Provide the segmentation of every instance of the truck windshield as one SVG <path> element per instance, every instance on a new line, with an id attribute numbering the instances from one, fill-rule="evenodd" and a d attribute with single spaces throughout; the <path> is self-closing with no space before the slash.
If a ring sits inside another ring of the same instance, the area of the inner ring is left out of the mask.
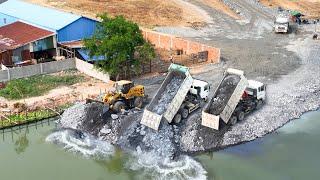
<path id="1" fill-rule="evenodd" d="M 286 26 L 287 25 L 286 21 L 285 23 L 276 22 L 277 25 L 285 25 Z"/>

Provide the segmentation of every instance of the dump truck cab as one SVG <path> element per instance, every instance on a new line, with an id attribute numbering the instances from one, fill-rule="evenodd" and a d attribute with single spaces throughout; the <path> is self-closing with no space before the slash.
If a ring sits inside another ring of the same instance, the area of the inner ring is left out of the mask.
<path id="1" fill-rule="evenodd" d="M 193 83 L 189 91 L 189 93 L 193 95 L 198 96 L 202 99 L 206 101 L 207 101 L 210 89 L 210 87 L 208 83 L 209 82 L 201 81 L 203 80 L 194 79 Z"/>
<path id="2" fill-rule="evenodd" d="M 289 17 L 282 15 L 278 15 L 280 16 L 276 17 L 276 19 L 274 23 L 274 31 L 277 33 L 288 33 L 289 31 Z"/>
<path id="3" fill-rule="evenodd" d="M 248 86 L 245 91 L 248 95 L 253 96 L 255 99 L 263 101 L 266 99 L 266 87 L 263 83 L 253 80 L 248 80 L 249 85 Z"/>

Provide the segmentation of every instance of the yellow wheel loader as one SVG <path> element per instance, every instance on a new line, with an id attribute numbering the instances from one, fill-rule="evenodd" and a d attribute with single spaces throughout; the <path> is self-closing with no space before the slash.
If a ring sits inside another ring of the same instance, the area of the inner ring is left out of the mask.
<path id="1" fill-rule="evenodd" d="M 115 91 L 106 93 L 102 98 L 102 100 L 97 100 L 87 99 L 87 103 L 94 102 L 98 102 L 103 103 L 109 107 L 109 109 L 117 113 L 121 112 L 122 110 L 136 108 L 142 108 L 144 102 L 147 96 L 145 94 L 144 86 L 140 85 L 134 85 L 133 81 L 124 80 L 120 80 L 122 81 L 117 81 L 114 85 Z"/>

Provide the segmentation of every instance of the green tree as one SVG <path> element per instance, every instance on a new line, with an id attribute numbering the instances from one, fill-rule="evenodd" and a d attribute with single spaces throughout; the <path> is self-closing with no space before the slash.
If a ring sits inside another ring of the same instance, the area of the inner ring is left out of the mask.
<path id="1" fill-rule="evenodd" d="M 109 17 L 106 13 L 99 16 L 103 21 L 99 24 L 97 30 L 94 35 L 90 38 L 84 40 L 84 44 L 87 50 L 89 50 L 89 54 L 91 57 L 96 56 L 103 56 L 105 60 L 101 61 L 97 61 L 95 64 L 96 67 L 101 70 L 117 76 L 122 72 L 128 72 L 133 69 L 138 69 L 140 64 L 145 60 L 141 57 L 150 58 L 154 54 L 154 50 L 149 43 L 146 42 L 143 37 L 138 25 L 137 24 L 127 20 L 123 16 Z M 140 58 L 135 58 L 136 51 L 144 50 L 148 47 L 149 52 L 138 52 Z"/>

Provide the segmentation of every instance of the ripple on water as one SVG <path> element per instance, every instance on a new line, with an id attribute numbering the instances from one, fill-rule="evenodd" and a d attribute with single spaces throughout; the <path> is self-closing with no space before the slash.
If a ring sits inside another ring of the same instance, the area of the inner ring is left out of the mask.
<path id="1" fill-rule="evenodd" d="M 150 152 L 146 153 L 141 151 L 138 151 L 133 154 L 132 158 L 128 161 L 126 165 L 128 169 L 135 171 L 140 171 L 138 179 L 147 179 L 164 180 L 168 179 L 173 180 L 203 180 L 207 179 L 207 173 L 200 163 L 188 156 L 182 156 L 177 160 L 172 160 L 168 158 L 157 157 L 155 153 Z"/>
<path id="2" fill-rule="evenodd" d="M 115 153 L 115 149 L 114 146 L 107 142 L 96 139 L 90 135 L 77 131 L 69 129 L 65 129 L 58 131 L 54 132 L 48 136 L 47 135 L 46 141 L 49 142 L 60 145 L 65 149 L 70 152 L 79 153 L 88 158 L 91 157 L 95 157 L 106 158 L 111 156 Z"/>

